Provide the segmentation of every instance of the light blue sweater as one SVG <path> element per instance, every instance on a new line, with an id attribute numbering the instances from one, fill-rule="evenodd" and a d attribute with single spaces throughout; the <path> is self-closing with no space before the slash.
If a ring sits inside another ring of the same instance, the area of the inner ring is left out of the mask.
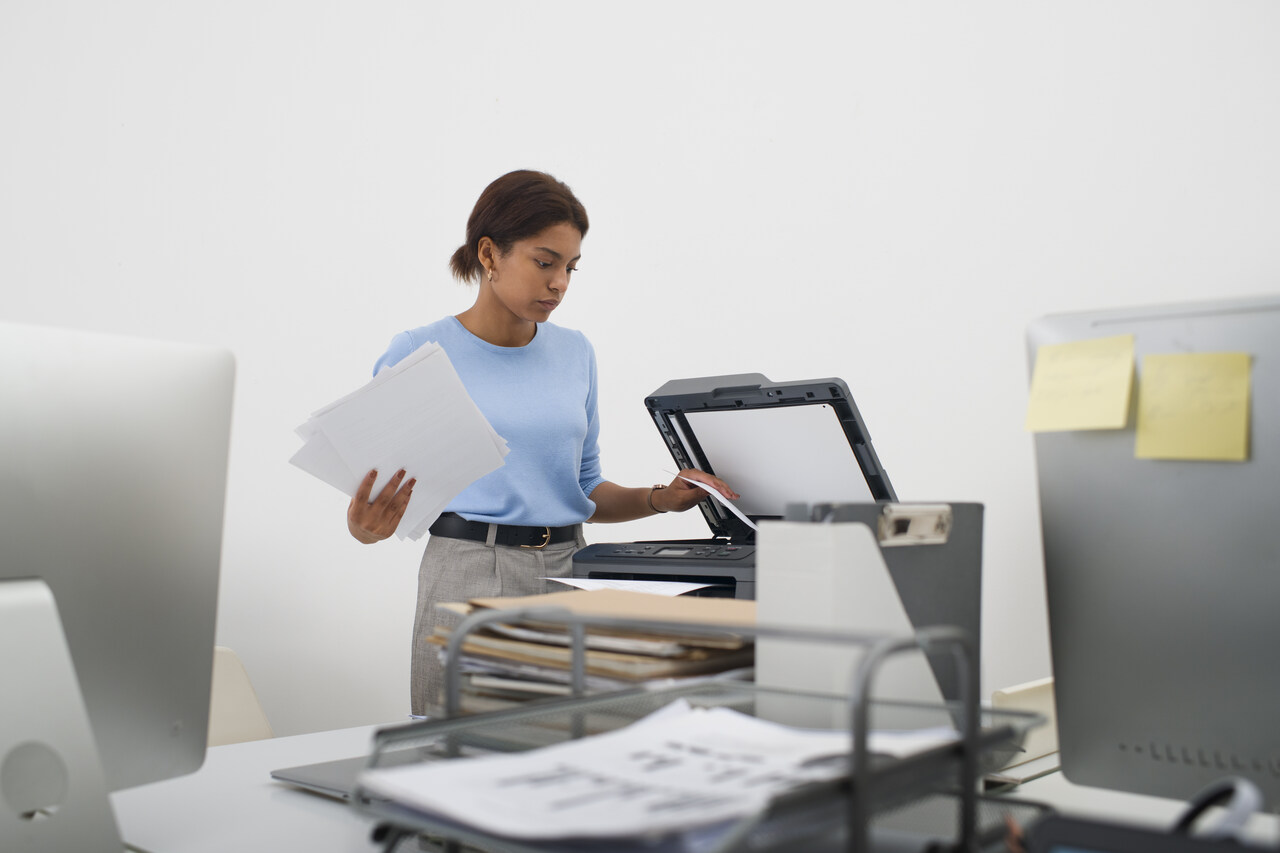
<path id="1" fill-rule="evenodd" d="M 473 335 L 453 316 L 396 335 L 374 368 L 374 372 L 396 363 L 430 340 L 442 346 L 474 402 L 511 449 L 502 467 L 472 483 L 447 506 L 467 519 L 508 524 L 560 526 L 584 522 L 596 509 L 588 496 L 602 481 L 598 443 L 599 427 L 596 365 L 593 348 L 583 333 L 542 322 L 530 344 L 522 347 L 498 347 Z"/>

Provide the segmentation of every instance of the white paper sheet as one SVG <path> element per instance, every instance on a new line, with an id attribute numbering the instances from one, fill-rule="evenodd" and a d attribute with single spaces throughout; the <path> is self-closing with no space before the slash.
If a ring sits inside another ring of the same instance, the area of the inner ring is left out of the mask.
<path id="1" fill-rule="evenodd" d="M 406 471 L 405 481 L 417 479 L 412 497 L 395 535 L 403 539 L 419 539 L 448 503 L 469 484 L 501 466 L 508 451 L 505 441 L 497 435 L 466 392 L 443 348 L 429 342 L 392 367 L 382 370 L 365 386 L 322 408 L 296 430 L 305 443 L 289 462 L 352 497 L 371 468 L 380 472 L 371 493 L 372 500 L 401 467 Z"/>
<path id="2" fill-rule="evenodd" d="M 573 838 L 624 838 L 678 832 L 750 815 L 762 809 L 773 795 L 806 783 L 846 774 L 845 762 L 825 760 L 848 754 L 850 741 L 848 732 L 794 729 L 762 721 L 726 708 L 696 708 L 681 699 L 625 729 L 522 753 L 365 771 L 360 781 L 373 793 L 418 810 L 468 824 L 502 836 L 526 839 Z"/>
<path id="3" fill-rule="evenodd" d="M 691 483 L 709 493 L 713 499 L 717 501 L 727 508 L 753 530 L 758 530 L 757 525 L 747 516 L 731 501 L 714 488 L 706 484 L 693 479 L 676 474 L 672 475 Z"/>
<path id="4" fill-rule="evenodd" d="M 710 586 L 709 583 L 615 579 L 595 579 L 567 577 L 549 577 L 542 579 L 557 582 L 585 590 L 617 589 L 642 592 L 673 597 Z"/>

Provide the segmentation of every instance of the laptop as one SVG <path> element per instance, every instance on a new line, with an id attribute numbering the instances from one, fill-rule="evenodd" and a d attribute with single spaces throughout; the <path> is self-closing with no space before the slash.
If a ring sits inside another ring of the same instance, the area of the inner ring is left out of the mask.
<path id="1" fill-rule="evenodd" d="M 368 767 L 368 754 L 272 770 L 271 778 L 296 788 L 340 800 L 349 801 L 360 773 Z M 386 752 L 380 760 L 379 767 L 395 766 L 437 759 L 441 756 L 434 742 L 412 748 L 400 749 Z"/>

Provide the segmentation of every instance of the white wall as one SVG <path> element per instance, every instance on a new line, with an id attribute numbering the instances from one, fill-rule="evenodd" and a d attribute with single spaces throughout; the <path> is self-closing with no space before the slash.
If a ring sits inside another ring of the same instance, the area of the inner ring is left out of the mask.
<path id="1" fill-rule="evenodd" d="M 299 443 L 291 431 L 315 408 L 361 383 L 392 333 L 465 308 L 470 294 L 446 275 L 473 199 L 489 180 L 514 167 L 544 168 L 571 183 L 593 216 L 580 273 L 556 321 L 589 332 L 600 358 L 606 474 L 628 485 L 659 481 L 669 463 L 641 399 L 668 378 L 759 371 L 778 381 L 840 375 L 852 389 L 901 497 L 986 503 L 986 689 L 1049 674 L 1031 439 L 1021 429 L 1026 384 L 1023 327 L 1041 313 L 1275 291 L 1280 277 L 1280 4 L 1231 0 L 997 0 L 829 3 L 347 2 L 4 2 L 0 18 L 0 317 L 227 345 L 239 366 L 218 640 L 239 650 L 279 734 L 398 719 L 406 712 L 408 648 L 419 544 L 356 545 L 344 531 L 345 498 L 286 464 Z M 706 534 L 699 515 L 590 529 L 592 541 Z"/>

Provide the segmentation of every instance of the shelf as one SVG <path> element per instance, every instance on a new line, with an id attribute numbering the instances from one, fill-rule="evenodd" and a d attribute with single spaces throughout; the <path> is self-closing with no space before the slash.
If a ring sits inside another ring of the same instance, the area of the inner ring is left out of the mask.
<path id="1" fill-rule="evenodd" d="M 357 787 L 355 806 L 380 821 L 387 852 L 408 836 L 436 839 L 450 849 L 472 848 L 493 853 L 544 853 L 555 850 L 663 853 L 792 850 L 869 850 L 875 838 L 900 833 L 901 815 L 919 811 L 925 803 L 946 803 L 953 825 L 939 830 L 934 819 L 930 832 L 941 832 L 940 841 L 959 849 L 980 850 L 983 839 L 1003 826 L 980 825 L 977 790 L 981 776 L 1006 764 L 1042 717 L 1025 711 L 979 708 L 976 701 L 976 668 L 966 655 L 971 647 L 958 629 L 929 628 L 912 637 L 897 638 L 740 625 L 737 629 L 749 634 L 823 639 L 866 646 L 850 697 L 769 689 L 744 681 L 704 681 L 652 690 L 643 688 L 551 700 L 495 712 L 425 721 L 379 731 L 369 767 L 379 767 L 390 753 L 406 748 L 427 749 L 438 760 L 462 760 L 479 755 L 521 752 L 615 730 L 639 720 L 680 698 L 697 707 L 721 707 L 787 725 L 786 710 L 803 710 L 805 717 L 830 720 L 830 730 L 848 730 L 854 748 L 846 761 L 847 773 L 832 781 L 807 784 L 775 797 L 761 813 L 700 831 L 634 841 L 571 839 L 548 842 L 501 837 L 372 797 Z M 892 655 L 921 648 L 954 651 L 966 690 L 964 701 L 942 705 L 871 701 L 873 681 L 880 664 Z M 952 726 L 961 737 L 900 758 L 871 754 L 864 748 L 870 731 L 914 731 Z M 582 625 L 600 621 L 616 627 L 619 621 L 563 615 L 581 643 Z M 470 631 L 485 620 L 469 619 L 458 632 Z"/>

